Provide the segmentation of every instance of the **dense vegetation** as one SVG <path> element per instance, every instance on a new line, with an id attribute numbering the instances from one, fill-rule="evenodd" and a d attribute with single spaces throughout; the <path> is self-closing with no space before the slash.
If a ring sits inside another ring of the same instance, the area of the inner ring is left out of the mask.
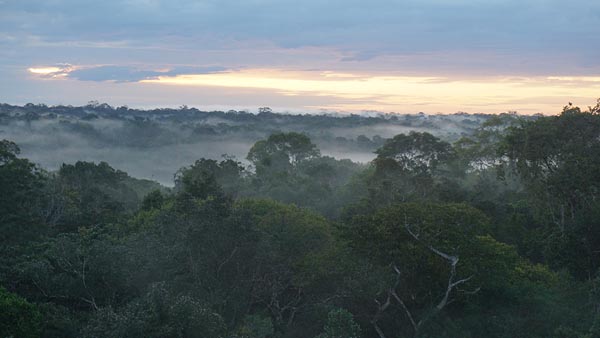
<path id="1" fill-rule="evenodd" d="M 558 116 L 525 118 L 510 113 L 484 119 L 472 132 L 450 141 L 420 130 L 382 139 L 374 160 L 365 165 L 324 155 L 308 135 L 291 130 L 275 131 L 249 147 L 245 163 L 229 157 L 219 160 L 202 158 L 176 172 L 173 188 L 134 178 L 106 163 L 79 162 L 48 171 L 20 156 L 19 146 L 8 140 L 0 141 L 0 337 L 180 337 L 233 338 L 502 337 L 600 338 L 600 105 L 583 110 L 569 105 Z"/>

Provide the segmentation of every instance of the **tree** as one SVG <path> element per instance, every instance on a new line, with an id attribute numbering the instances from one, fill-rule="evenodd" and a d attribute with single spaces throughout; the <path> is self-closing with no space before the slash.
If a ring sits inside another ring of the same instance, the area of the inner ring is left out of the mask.
<path id="1" fill-rule="evenodd" d="M 129 264 L 130 257 L 127 246 L 113 240 L 106 229 L 96 228 L 80 228 L 77 233 L 63 233 L 32 247 L 24 256 L 24 260 L 13 266 L 12 282 L 19 287 L 20 291 L 41 302 L 53 302 L 80 311 L 95 311 L 104 306 L 115 306 L 130 293 L 134 293 L 136 289 L 127 283 L 131 275 L 129 269 L 134 266 Z"/>
<path id="2" fill-rule="evenodd" d="M 12 337 L 35 338 L 40 336 L 42 325 L 42 316 L 36 306 L 29 303 L 24 299 L 14 294 L 9 292 L 4 288 L 0 286 L 0 337 Z"/>
<path id="3" fill-rule="evenodd" d="M 53 189 L 50 193 L 50 198 L 53 202 L 51 213 L 55 215 L 57 230 L 65 232 L 73 232 L 82 226 L 91 226 L 116 222 L 127 213 L 137 209 L 140 201 L 136 192 L 127 184 L 129 177 L 126 173 L 113 168 L 105 162 L 96 163 L 79 161 L 74 164 L 63 164 L 55 178 Z"/>
<path id="4" fill-rule="evenodd" d="M 361 330 L 359 325 L 355 322 L 351 313 L 344 309 L 334 309 L 329 312 L 327 322 L 324 329 L 324 333 L 320 334 L 317 338 L 361 338 Z"/>
<path id="5" fill-rule="evenodd" d="M 272 168 L 276 170 L 286 170 L 290 166 L 294 166 L 303 161 L 320 156 L 320 152 L 306 135 L 293 132 L 288 133 L 278 133 L 270 135 L 266 140 L 262 140 L 255 143 L 248 153 L 247 158 L 256 168 L 258 175 L 267 168 Z"/>
<path id="6" fill-rule="evenodd" d="M 529 199 L 540 223 L 552 225 L 544 230 L 546 239 L 545 257 L 554 267 L 565 266 L 581 278 L 588 278 L 597 271 L 600 245 L 600 224 L 597 217 L 600 206 L 600 140 L 600 103 L 595 107 L 591 107 L 585 111 L 571 105 L 565 107 L 560 115 L 541 117 L 534 121 L 527 121 L 510 128 L 501 149 L 503 153 L 513 164 L 513 168 L 522 180 L 529 194 Z"/>
<path id="7" fill-rule="evenodd" d="M 211 192 L 215 192 L 218 186 L 223 192 L 232 196 L 237 196 L 239 191 L 243 189 L 244 185 L 243 179 L 245 174 L 245 169 L 240 162 L 231 159 L 227 159 L 219 162 L 215 160 L 207 159 L 202 158 L 189 167 L 182 168 L 175 174 L 175 185 L 177 190 L 185 191 L 194 195 L 205 196 Z"/>
<path id="8" fill-rule="evenodd" d="M 428 133 L 423 133 L 411 131 L 408 135 L 404 134 L 400 134 L 389 140 L 379 149 L 376 151 L 377 157 L 376 161 L 391 160 L 395 161 L 395 165 L 399 170 L 421 174 L 432 174 L 442 164 L 453 156 L 451 145 L 443 141 Z"/>
<path id="9" fill-rule="evenodd" d="M 160 190 L 154 190 L 145 196 L 142 202 L 142 209 L 147 211 L 149 210 L 156 209 L 160 209 L 163 205 L 164 201 L 164 197 Z"/>
<path id="10" fill-rule="evenodd" d="M 443 172 L 449 170 L 451 162 L 454 158 L 454 153 L 450 144 L 439 139 L 428 133 L 421 133 L 412 131 L 408 135 L 400 134 L 389 140 L 376 152 L 377 156 L 374 161 L 375 171 L 372 179 L 371 198 L 375 204 L 387 204 L 395 202 L 404 202 L 435 197 L 437 185 L 449 184 L 447 182 L 439 183 Z"/>
<path id="11" fill-rule="evenodd" d="M 235 217 L 248 220 L 252 229 L 258 236 L 251 249 L 253 260 L 246 265 L 249 269 L 246 274 L 250 279 L 250 294 L 253 306 L 262 308 L 270 314 L 276 331 L 281 332 L 292 328 L 295 323 L 302 315 L 303 311 L 323 301 L 321 293 L 323 280 L 323 272 L 320 268 L 321 258 L 333 244 L 332 229 L 327 221 L 315 213 L 292 206 L 265 200 L 243 200 L 236 205 Z"/>
<path id="12" fill-rule="evenodd" d="M 103 308 L 95 313 L 83 332 L 83 338 L 112 338 L 123 337 L 142 338 L 179 337 L 202 338 L 220 338 L 225 337 L 226 327 L 222 317 L 209 309 L 202 302 L 187 295 L 174 295 L 161 284 L 157 284 L 150 287 L 148 291 L 144 296 L 129 303 L 123 308 L 117 311 L 109 307 Z"/>
<path id="13" fill-rule="evenodd" d="M 238 329 L 236 333 L 235 338 L 265 338 L 272 337 L 275 333 L 272 321 L 270 317 L 264 316 L 257 314 L 252 315 L 247 315 L 244 320 L 243 325 Z"/>
<path id="14" fill-rule="evenodd" d="M 507 131 L 511 128 L 523 122 L 519 116 L 505 113 L 499 115 L 493 116 L 487 120 L 471 135 L 463 137 L 454 143 L 454 148 L 457 155 L 469 171 L 476 171 L 481 172 L 488 169 L 492 169 L 504 163 L 504 159 L 501 149 L 501 145 Z"/>
<path id="15" fill-rule="evenodd" d="M 0 140 L 0 192 L 0 237 L 0 245 L 3 249 L 7 246 L 21 243 L 36 238 L 45 231 L 44 225 L 43 200 L 43 187 L 45 179 L 43 172 L 27 159 L 19 158 L 20 149 L 15 143 L 5 140 Z"/>
<path id="16" fill-rule="evenodd" d="M 476 292 L 478 285 L 473 285 L 475 272 L 468 262 L 476 257 L 473 249 L 478 241 L 477 236 L 487 233 L 487 219 L 478 211 L 465 205 L 409 204 L 399 204 L 382 210 L 370 216 L 358 216 L 343 229 L 344 235 L 349 241 L 349 245 L 363 255 L 370 257 L 383 266 L 388 266 L 394 276 L 391 285 L 380 291 L 384 299 L 374 298 L 377 306 L 371 322 L 378 335 L 384 338 L 385 333 L 381 323 L 384 314 L 390 311 L 392 302 L 397 303 L 406 322 L 411 328 L 413 336 L 418 337 L 428 322 L 453 301 L 459 287 Z M 466 261 L 465 267 L 459 271 L 459 262 Z M 398 329 L 406 332 L 406 328 Z"/>

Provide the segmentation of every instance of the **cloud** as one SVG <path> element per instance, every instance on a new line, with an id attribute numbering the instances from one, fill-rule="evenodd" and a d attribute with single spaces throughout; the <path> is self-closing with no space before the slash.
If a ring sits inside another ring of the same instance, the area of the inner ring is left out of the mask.
<path id="1" fill-rule="evenodd" d="M 0 2 L 0 76 L 11 83 L 0 84 L 13 92 L 39 97 L 49 97 L 50 91 L 35 93 L 30 82 L 25 87 L 15 88 L 26 79 L 62 77 L 83 82 L 126 83 L 190 74 L 209 74 L 244 69 L 317 70 L 368 76 L 401 76 L 469 79 L 483 77 L 490 80 L 515 76 L 534 77 L 600 76 L 600 2 L 587 0 L 453 0 L 382 0 L 378 1 L 350 0 L 306 0 L 298 3 L 288 0 L 48 0 L 5 0 Z M 78 65 L 70 69 L 41 69 L 56 66 L 60 61 Z M 569 82 L 570 87 L 580 86 L 585 90 L 590 81 Z M 57 98 L 68 103 L 73 95 Z M 16 97 L 4 96 L 9 102 Z M 54 86 L 67 86 L 64 81 Z"/>
<path id="2" fill-rule="evenodd" d="M 105 81 L 124 82 L 135 82 L 156 79 L 160 76 L 176 76 L 186 74 L 212 74 L 222 72 L 228 69 L 224 67 L 216 66 L 180 66 L 155 70 L 149 70 L 137 67 L 129 66 L 108 65 L 94 66 L 74 66 L 67 64 L 58 64 L 51 66 L 40 66 L 27 68 L 29 72 L 35 75 L 46 78 L 66 78 L 84 81 L 92 81 L 101 82 Z"/>
<path id="3" fill-rule="evenodd" d="M 98 66 L 100 67 L 85 68 L 73 71 L 69 74 L 69 78 L 85 81 L 106 81 L 129 82 L 135 82 L 140 80 L 153 78 L 159 75 L 161 72 L 141 70 L 125 66 Z"/>
<path id="4" fill-rule="evenodd" d="M 283 48 L 299 48 L 309 46 L 329 46 L 355 54 L 357 59 L 378 55 L 399 54 L 417 52 L 510 50 L 521 55 L 543 57 L 545 52 L 569 52 L 574 55 L 598 54 L 600 38 L 595 28 L 600 22 L 600 2 L 584 0 L 575 0 L 567 2 L 560 0 L 535 1 L 499 0 L 448 1 L 436 0 L 375 1 L 339 0 L 326 1 L 308 0 L 300 2 L 267 0 L 206 0 L 202 1 L 182 0 L 134 0 L 124 1 L 56 0 L 43 2 L 31 0 L 12 0 L 2 6 L 0 30 L 12 35 L 21 32 L 39 36 L 46 41 L 88 41 L 127 40 L 134 44 L 147 45 L 166 40 L 168 44 L 189 47 L 196 44 L 196 49 L 222 48 L 240 41 L 267 41 Z"/>
<path id="5" fill-rule="evenodd" d="M 50 66 L 34 66 L 27 69 L 31 73 L 44 78 L 55 78 L 66 77 L 69 73 L 73 71 L 73 67 L 69 64 L 62 63 L 64 64 L 58 64 Z"/>

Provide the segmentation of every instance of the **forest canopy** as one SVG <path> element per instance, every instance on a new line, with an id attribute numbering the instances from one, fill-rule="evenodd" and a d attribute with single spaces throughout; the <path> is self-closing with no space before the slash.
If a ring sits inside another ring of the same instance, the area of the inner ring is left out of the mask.
<path id="1" fill-rule="evenodd" d="M 16 126 L 30 130 L 29 149 L 45 131 L 79 133 L 102 146 L 129 143 L 126 147 L 182 146 L 192 138 L 222 140 L 241 130 L 254 138 L 242 157 L 196 158 L 172 172 L 172 186 L 132 175 L 108 162 L 80 160 L 47 169 L 21 153 L 21 144 L 10 139 L 0 140 L 0 337 L 156 337 L 255 338 L 525 337 L 600 338 L 600 104 L 583 110 L 568 104 L 559 115 L 527 117 L 511 114 L 475 118 L 456 115 L 445 122 L 461 119 L 462 132 L 452 134 L 434 131 L 445 121 L 443 116 L 427 120 L 422 117 L 292 117 L 265 110 L 256 115 L 233 112 L 197 112 L 185 107 L 178 112 L 150 110 L 143 119 L 127 108 L 93 105 L 87 107 L 1 106 L 0 128 Z M 333 157 L 319 146 L 342 137 L 314 131 L 332 130 L 328 123 L 353 130 L 359 125 L 396 126 L 409 120 L 416 127 L 390 136 L 377 134 L 338 141 L 373 154 L 371 160 L 361 162 Z M 116 130 L 128 130 L 130 137 L 118 139 L 108 137 Z M 189 140 L 173 142 L 172 134 Z M 207 124 L 198 120 L 219 119 Z"/>

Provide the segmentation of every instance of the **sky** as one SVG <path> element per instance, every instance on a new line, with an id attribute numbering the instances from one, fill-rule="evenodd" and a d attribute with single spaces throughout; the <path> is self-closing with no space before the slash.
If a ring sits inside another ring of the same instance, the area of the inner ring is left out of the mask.
<path id="1" fill-rule="evenodd" d="M 206 110 L 229 109 L 256 111 L 258 107 L 269 106 L 276 111 L 299 112 L 349 112 L 372 111 L 404 113 L 497 113 L 511 111 L 527 114 L 556 114 L 569 102 L 583 107 L 594 105 L 600 96 L 600 0 L 406 0 L 402 1 L 308 0 L 301 1 L 273 0 L 94 0 L 0 0 L 0 102 L 15 104 L 36 103 L 81 105 L 93 100 L 117 106 L 125 105 L 138 108 L 191 106 Z"/>

